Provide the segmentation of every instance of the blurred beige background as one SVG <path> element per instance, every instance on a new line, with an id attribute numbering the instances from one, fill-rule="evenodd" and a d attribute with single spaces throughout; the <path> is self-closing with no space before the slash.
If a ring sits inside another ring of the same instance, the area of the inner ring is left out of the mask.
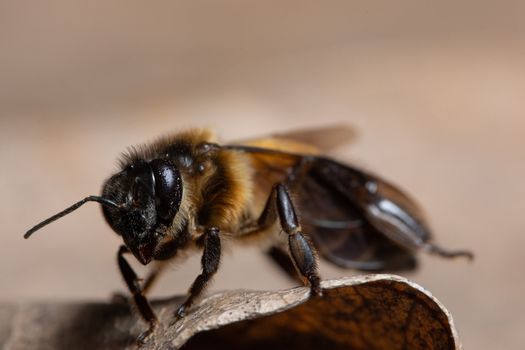
<path id="1" fill-rule="evenodd" d="M 0 249 L 0 300 L 106 300 L 113 291 L 124 289 L 114 259 L 120 241 L 104 223 L 98 207 L 90 204 L 24 242 L 22 235 L 29 227 L 86 195 L 98 193 L 103 180 L 115 169 L 115 158 L 129 145 L 144 142 L 169 131 L 196 126 L 214 127 L 225 140 L 345 121 L 359 129 L 359 139 L 335 155 L 354 162 L 393 180 L 414 195 L 427 211 L 439 242 L 449 248 L 470 248 L 477 254 L 474 264 L 422 256 L 421 270 L 408 276 L 433 292 L 453 313 L 465 349 L 522 349 L 525 343 L 524 258 L 525 234 L 525 34 L 525 3 L 518 1 L 380 1 L 359 3 L 351 1 L 159 1 L 5 1 L 0 3 L 0 213 L 2 225 Z M 238 288 L 275 289 L 293 285 L 253 248 L 239 248 L 227 253 L 212 289 Z M 198 272 L 198 256 L 166 273 L 155 290 L 156 296 L 184 292 Z M 322 265 L 323 276 L 328 278 L 353 273 Z"/>

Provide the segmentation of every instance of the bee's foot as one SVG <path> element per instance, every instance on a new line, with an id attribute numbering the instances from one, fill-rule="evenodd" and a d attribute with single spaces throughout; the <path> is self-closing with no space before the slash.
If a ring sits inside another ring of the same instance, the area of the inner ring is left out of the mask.
<path id="1" fill-rule="evenodd" d="M 183 304 L 179 306 L 174 314 L 174 318 L 170 325 L 171 326 L 175 325 L 177 322 L 186 316 L 186 312 L 187 306 L 184 304 Z"/>
<path id="2" fill-rule="evenodd" d="M 320 285 L 320 280 L 318 276 L 316 275 L 312 275 L 314 276 L 309 276 L 308 279 L 310 283 L 311 296 L 321 297 L 323 294 L 322 289 Z"/>
<path id="3" fill-rule="evenodd" d="M 176 321 L 177 320 L 184 318 L 186 316 L 186 312 L 187 306 L 185 304 L 181 304 L 183 305 L 180 305 L 175 314 Z"/>
<path id="4" fill-rule="evenodd" d="M 158 322 L 155 322 L 151 324 L 149 329 L 146 331 L 140 334 L 137 339 L 137 344 L 140 346 L 144 345 L 151 337 L 155 331 L 157 327 Z"/>
<path id="5" fill-rule="evenodd" d="M 314 285 L 316 286 L 311 286 L 311 296 L 314 297 L 322 297 L 323 293 L 322 288 L 321 289 L 320 285 Z"/>

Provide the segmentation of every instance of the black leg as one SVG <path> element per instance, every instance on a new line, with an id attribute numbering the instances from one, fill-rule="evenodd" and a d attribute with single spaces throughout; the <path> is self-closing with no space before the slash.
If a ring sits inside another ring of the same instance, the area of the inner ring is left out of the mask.
<path id="1" fill-rule="evenodd" d="M 310 241 L 303 233 L 299 224 L 296 212 L 286 186 L 282 184 L 278 184 L 274 189 L 276 193 L 277 210 L 282 228 L 288 235 L 288 240 L 290 252 L 293 261 L 300 274 L 310 283 L 312 294 L 317 295 L 321 295 L 320 279 L 318 274 L 317 259 L 315 251 Z"/>
<path id="2" fill-rule="evenodd" d="M 272 225 L 278 217 L 283 231 L 288 235 L 288 242 L 291 258 L 295 267 L 303 278 L 307 280 L 310 285 L 313 295 L 322 295 L 317 264 L 317 257 L 315 249 L 307 237 L 302 232 L 292 200 L 288 192 L 287 186 L 281 183 L 274 186 L 263 211 L 256 223 L 249 225 L 241 230 L 241 237 L 248 237 L 256 234 Z"/>
<path id="3" fill-rule="evenodd" d="M 141 291 L 142 295 L 146 296 L 156 281 L 161 272 L 162 272 L 167 264 L 163 262 L 158 264 L 151 269 L 148 274 L 141 286 Z M 128 293 L 124 294 L 119 292 L 117 292 L 112 295 L 112 300 L 114 303 L 127 305 L 129 301 L 128 298 Z"/>
<path id="4" fill-rule="evenodd" d="M 218 228 L 213 227 L 206 230 L 203 236 L 203 245 L 204 247 L 201 262 L 202 268 L 202 272 L 195 280 L 189 290 L 187 299 L 178 309 L 176 313 L 176 319 L 184 317 L 188 308 L 192 305 L 195 300 L 203 291 L 212 277 L 217 272 L 219 265 L 221 253 L 221 245 Z"/>
<path id="5" fill-rule="evenodd" d="M 137 340 L 142 345 L 151 336 L 158 324 L 158 321 L 149 303 L 143 294 L 139 281 L 137 276 L 123 255 L 130 252 L 125 246 L 121 246 L 118 253 L 118 265 L 130 292 L 131 292 L 136 306 L 144 320 L 150 324 L 149 329 L 140 335 Z"/>

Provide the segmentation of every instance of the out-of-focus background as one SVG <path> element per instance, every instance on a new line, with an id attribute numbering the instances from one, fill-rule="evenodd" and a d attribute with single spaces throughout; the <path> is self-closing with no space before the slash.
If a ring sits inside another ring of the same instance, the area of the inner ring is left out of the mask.
<path id="1" fill-rule="evenodd" d="M 226 140 L 343 122 L 355 126 L 360 137 L 334 154 L 384 176 L 408 190 L 425 207 L 439 242 L 447 248 L 470 248 L 477 254 L 474 263 L 421 256 L 421 270 L 408 276 L 433 292 L 453 313 L 465 349 L 521 349 L 525 343 L 524 269 L 525 265 L 525 159 L 525 3 L 518 1 L 372 1 L 184 1 L 45 1 L 6 0 L 0 6 L 0 220 L 2 224 L 0 246 L 0 300 L 107 300 L 111 292 L 125 289 L 114 261 L 120 241 L 106 226 L 97 205 L 89 205 L 24 241 L 21 234 L 35 223 L 89 194 L 97 194 L 103 181 L 115 168 L 115 158 L 129 145 L 145 142 L 165 133 L 194 126 L 213 128 Z M 254 248 L 238 248 L 227 253 L 211 290 L 240 288 L 275 289 L 293 285 Z M 162 295 L 184 292 L 197 274 L 199 257 L 194 257 L 165 274 L 153 294 Z M 353 273 L 322 264 L 323 276 L 329 278 Z"/>

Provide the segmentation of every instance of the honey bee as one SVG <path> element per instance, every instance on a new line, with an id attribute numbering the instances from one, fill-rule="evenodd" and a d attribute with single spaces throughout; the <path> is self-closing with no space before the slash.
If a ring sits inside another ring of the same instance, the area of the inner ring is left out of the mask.
<path id="1" fill-rule="evenodd" d="M 432 243 L 430 229 L 414 201 L 389 182 L 354 166 L 344 164 L 322 155 L 319 150 L 316 132 L 308 131 L 231 144 L 218 144 L 212 132 L 198 129 L 164 137 L 150 144 L 131 149 L 120 158 L 120 170 L 105 181 L 101 196 L 89 196 L 30 229 L 23 237 L 28 238 L 36 231 L 91 201 L 100 203 L 106 222 L 124 241 L 117 254 L 119 268 L 136 306 L 149 327 L 137 340 L 142 344 L 152 335 L 159 322 L 145 295 L 160 270 L 154 269 L 142 284 L 124 256 L 130 252 L 142 265 L 174 258 L 182 251 L 194 248 L 202 249 L 202 270 L 191 286 L 185 300 L 176 311 L 175 319 L 184 317 L 196 299 L 200 296 L 219 267 L 222 243 L 228 240 L 249 241 L 253 238 L 276 237 L 270 255 L 288 271 L 296 271 L 301 280 L 310 287 L 312 295 L 322 296 L 318 266 L 319 256 L 339 266 L 366 271 L 401 270 L 413 269 L 416 265 L 415 252 L 421 250 L 445 257 L 472 256 L 469 251 L 448 251 Z M 333 134 L 335 129 L 326 127 L 319 135 Z"/>

